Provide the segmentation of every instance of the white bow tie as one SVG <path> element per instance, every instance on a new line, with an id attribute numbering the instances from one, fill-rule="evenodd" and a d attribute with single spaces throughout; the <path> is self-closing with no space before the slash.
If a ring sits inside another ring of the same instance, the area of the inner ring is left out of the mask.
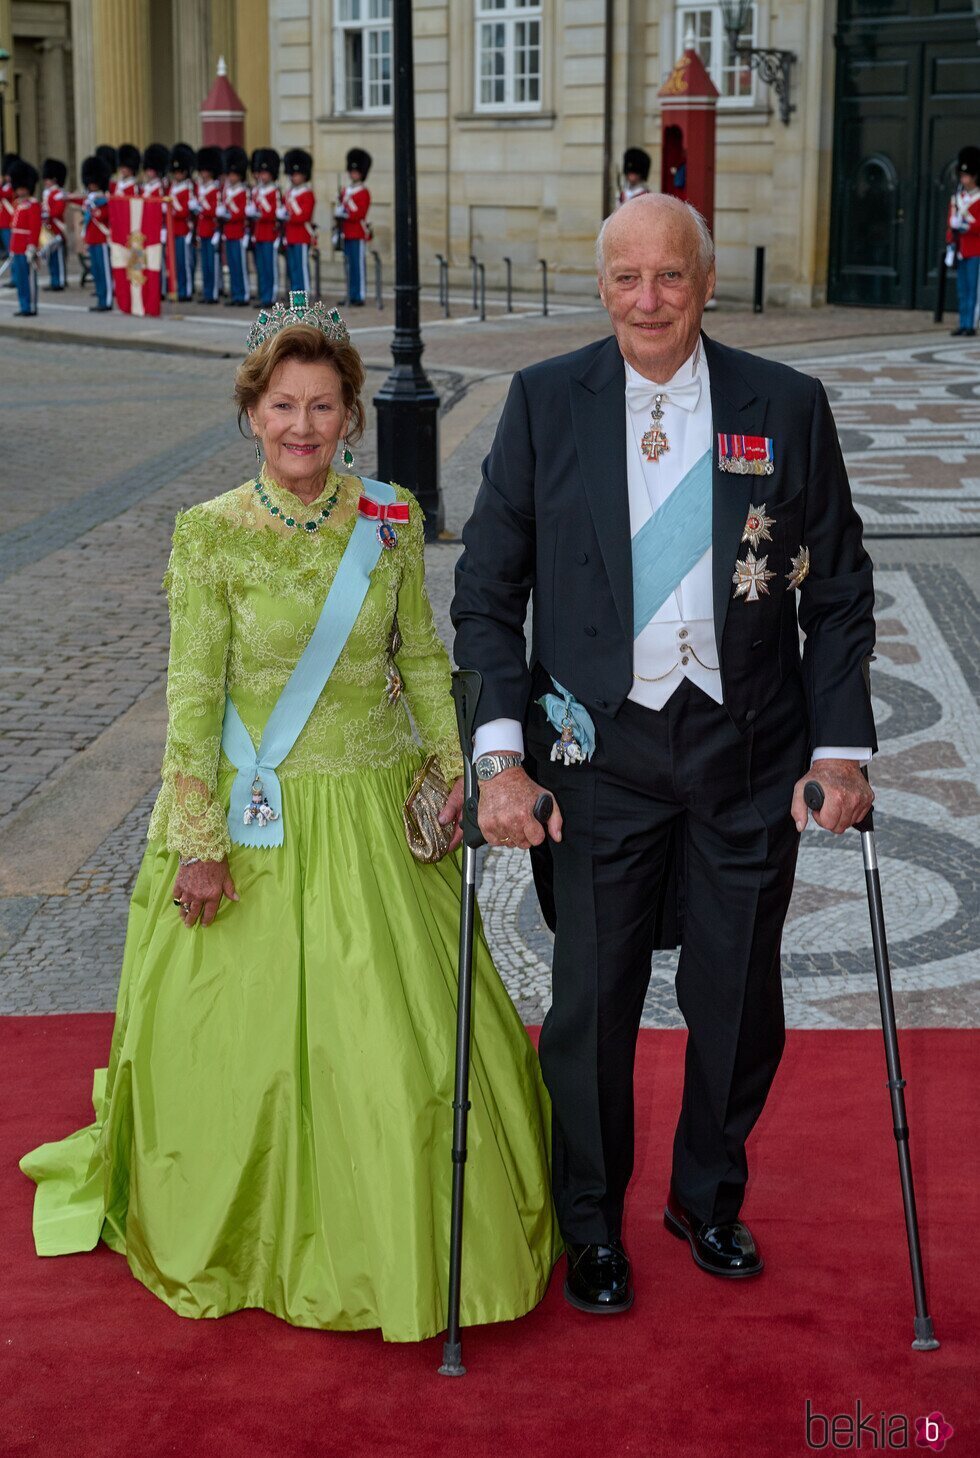
<path id="1" fill-rule="evenodd" d="M 697 408 L 701 395 L 702 383 L 700 375 L 695 374 L 692 379 L 682 384 L 672 383 L 666 386 L 660 386 L 651 381 L 644 380 L 627 382 L 626 397 L 631 408 L 643 410 L 652 410 L 658 395 L 662 397 L 661 403 L 678 406 L 691 413 Z"/>

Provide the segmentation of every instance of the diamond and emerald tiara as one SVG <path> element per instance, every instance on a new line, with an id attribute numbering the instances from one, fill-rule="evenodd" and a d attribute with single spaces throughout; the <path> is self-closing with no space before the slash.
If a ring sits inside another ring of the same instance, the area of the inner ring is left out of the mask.
<path id="1" fill-rule="evenodd" d="M 246 337 L 246 353 L 251 353 L 284 329 L 297 325 L 306 325 L 318 329 L 329 338 L 345 344 L 350 342 L 348 330 L 338 310 L 334 308 L 328 310 L 319 299 L 311 302 L 308 292 L 301 290 L 290 291 L 288 307 L 279 302 L 270 308 L 261 310 Z"/>

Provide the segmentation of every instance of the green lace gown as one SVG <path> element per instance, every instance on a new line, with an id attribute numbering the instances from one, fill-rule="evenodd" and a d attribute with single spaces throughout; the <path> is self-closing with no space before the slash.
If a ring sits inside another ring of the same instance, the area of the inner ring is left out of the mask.
<path id="1" fill-rule="evenodd" d="M 225 812 L 234 773 L 219 747 L 226 688 L 255 743 L 312 630 L 355 522 L 359 480 L 331 475 L 321 499 L 308 507 L 264 477 L 275 517 L 249 483 L 179 516 L 166 580 L 172 627 L 164 782 L 150 822 L 148 844 L 133 894 L 108 1068 L 95 1073 L 93 1124 L 25 1156 L 20 1167 L 35 1181 L 34 1238 L 40 1256 L 84 1251 L 105 1240 L 147 1287 L 181 1315 L 206 1318 L 258 1306 L 300 1326 L 346 1330 L 379 1327 L 388 1340 L 425 1339 L 445 1326 L 460 870 L 456 856 L 430 867 L 415 862 L 406 846 L 401 807 L 424 752 L 435 753 L 450 780 L 460 769 L 446 657 L 425 592 L 421 511 L 407 491 L 412 517 L 393 551 L 382 552 L 351 637 L 305 728 L 280 768 L 285 844 L 276 849 L 230 847 Z M 542 1298 L 559 1248 L 547 1164 L 549 1111 L 535 1053 L 479 935 L 477 939 L 462 1311 L 466 1325 L 517 1318 Z M 227 854 L 240 902 L 223 901 L 212 927 L 185 929 L 171 900 L 179 855 L 218 860 Z M 339 504 L 315 534 L 301 529 L 339 486 Z"/>

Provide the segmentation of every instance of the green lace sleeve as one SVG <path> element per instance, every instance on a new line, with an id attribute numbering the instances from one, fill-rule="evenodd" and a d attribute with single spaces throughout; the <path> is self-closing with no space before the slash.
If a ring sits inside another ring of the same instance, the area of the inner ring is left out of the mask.
<path id="1" fill-rule="evenodd" d="M 223 860 L 230 847 L 225 810 L 215 797 L 226 690 L 226 668 L 230 635 L 230 612 L 215 542 L 210 540 L 209 519 L 196 508 L 177 519 L 169 565 L 164 581 L 170 611 L 171 635 L 167 685 L 168 725 L 162 773 L 162 788 L 153 811 L 148 833 L 150 839 L 163 841 L 169 850 L 206 860 Z"/>
<path id="2" fill-rule="evenodd" d="M 400 529 L 405 564 L 398 592 L 398 624 L 402 642 L 396 660 L 409 708 L 425 752 L 437 755 L 443 773 L 450 782 L 462 774 L 462 762 L 451 690 L 451 667 L 447 652 L 438 635 L 425 585 L 423 512 L 409 492 L 399 489 L 399 498 L 410 503 L 410 521 L 407 529 Z"/>

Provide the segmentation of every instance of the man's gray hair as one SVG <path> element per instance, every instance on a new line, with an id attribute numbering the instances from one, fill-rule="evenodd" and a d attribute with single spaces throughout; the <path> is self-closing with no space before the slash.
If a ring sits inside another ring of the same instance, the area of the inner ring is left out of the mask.
<path id="1" fill-rule="evenodd" d="M 697 250 L 698 262 L 701 272 L 706 274 L 714 261 L 715 257 L 715 248 L 708 225 L 702 214 L 691 205 L 679 199 L 670 199 L 671 204 L 684 208 L 690 216 L 696 229 L 698 243 Z M 597 272 L 601 277 L 604 273 L 604 237 L 608 224 L 619 214 L 615 213 L 604 219 L 597 236 L 595 247 L 595 259 Z M 661 197 L 661 193 L 646 195 Z"/>

